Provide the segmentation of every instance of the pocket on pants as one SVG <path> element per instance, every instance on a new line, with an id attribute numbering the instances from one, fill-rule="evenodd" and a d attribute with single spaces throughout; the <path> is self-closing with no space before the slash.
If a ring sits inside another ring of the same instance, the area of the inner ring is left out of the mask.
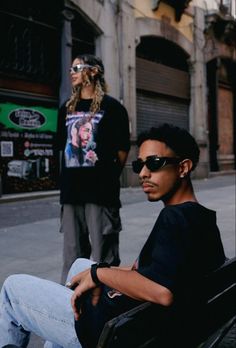
<path id="1" fill-rule="evenodd" d="M 62 224 L 62 219 L 63 215 L 64 205 L 61 205 L 60 212 L 60 224 L 59 233 L 63 233 Z"/>
<path id="2" fill-rule="evenodd" d="M 103 207 L 103 214 L 102 218 L 103 230 L 103 235 L 105 235 L 113 233 L 119 233 L 122 229 L 121 219 L 120 217 L 119 208 L 109 207 Z"/>

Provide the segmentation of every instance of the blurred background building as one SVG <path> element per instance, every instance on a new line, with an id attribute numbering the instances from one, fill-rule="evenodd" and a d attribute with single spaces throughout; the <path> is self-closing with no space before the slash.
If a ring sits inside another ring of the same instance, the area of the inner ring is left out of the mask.
<path id="1" fill-rule="evenodd" d="M 59 168 L 59 163 L 54 150 L 58 108 L 71 93 L 69 70 L 72 58 L 81 53 L 94 53 L 102 58 L 106 69 L 105 75 L 110 89 L 109 93 L 121 101 L 129 111 L 132 145 L 127 164 L 121 178 L 123 186 L 133 186 L 138 184 L 136 176 L 132 174 L 130 164 L 137 152 L 135 142 L 138 133 L 152 125 L 157 125 L 163 122 L 170 122 L 187 129 L 194 135 L 201 149 L 200 164 L 194 176 L 200 178 L 207 177 L 213 173 L 234 171 L 236 167 L 236 17 L 235 0 L 52 0 L 7 0 L 0 3 L 0 138 L 1 158 L 0 171 L 2 179 L 3 193 L 47 190 L 57 188 L 57 179 Z"/>

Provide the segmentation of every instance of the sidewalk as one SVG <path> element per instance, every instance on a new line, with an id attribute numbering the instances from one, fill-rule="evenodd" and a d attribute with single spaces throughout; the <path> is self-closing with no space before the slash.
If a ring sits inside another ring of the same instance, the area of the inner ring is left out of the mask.
<path id="1" fill-rule="evenodd" d="M 62 251 L 62 235 L 58 232 L 59 228 L 59 202 L 58 205 L 58 216 L 48 219 L 17 225 L 17 221 L 14 226 L 0 228 L 0 260 L 1 264 L 0 273 L 0 286 L 8 275 L 15 273 L 27 273 L 32 274 L 55 281 L 59 281 L 62 263 L 61 257 Z M 122 205 L 121 214 L 123 229 L 120 235 L 120 251 L 122 264 L 131 264 L 137 256 L 144 242 L 149 234 L 158 214 L 163 206 L 161 202 L 154 203 L 148 202 L 140 188 L 127 188 L 122 190 L 121 195 Z M 228 257 L 233 257 L 235 254 L 235 176 L 223 176 L 202 180 L 194 180 L 193 182 L 197 197 L 201 204 L 205 205 L 210 208 L 216 210 L 218 225 L 220 229 L 225 250 Z M 42 348 L 42 342 L 38 337 L 32 336 L 31 342 L 28 348 Z M 16 204 L 16 198 L 10 200 L 3 202 L 4 196 L 1 199 L 0 212 L 9 205 Z M 28 196 L 27 199 L 37 198 Z M 226 345 L 221 348 L 231 347 Z M 22 204 L 20 200 L 17 204 Z"/>

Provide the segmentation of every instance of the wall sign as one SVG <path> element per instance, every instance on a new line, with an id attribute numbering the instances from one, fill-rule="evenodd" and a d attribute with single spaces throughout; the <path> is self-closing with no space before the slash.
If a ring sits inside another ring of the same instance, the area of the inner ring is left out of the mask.
<path id="1" fill-rule="evenodd" d="M 52 189 L 56 187 L 57 165 L 54 143 L 57 127 L 57 109 L 38 106 L 31 107 L 23 105 L 19 105 L 11 103 L 0 103 L 0 154 L 1 158 L 0 171 L 2 176 L 3 188 L 3 193 L 12 193 Z"/>

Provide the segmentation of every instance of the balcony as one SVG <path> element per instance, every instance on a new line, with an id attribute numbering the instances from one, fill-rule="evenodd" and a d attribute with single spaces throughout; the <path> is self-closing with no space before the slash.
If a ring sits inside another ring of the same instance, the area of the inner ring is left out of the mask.
<path id="1" fill-rule="evenodd" d="M 225 6 L 224 4 L 220 4 L 219 9 L 218 11 L 215 11 L 211 13 L 209 12 L 206 16 L 206 25 L 205 34 L 209 36 L 214 36 L 217 40 L 230 46 L 232 46 L 236 47 L 236 19 L 232 15 L 229 10 L 229 7 Z"/>
<path id="2" fill-rule="evenodd" d="M 153 0 L 152 9 L 154 11 L 156 11 L 158 8 L 160 4 L 160 2 L 163 2 L 169 5 L 175 9 L 175 18 L 177 22 L 179 22 L 184 11 L 188 6 L 191 1 L 192 0 L 177 0 L 179 1 L 173 0 Z"/>
<path id="3" fill-rule="evenodd" d="M 220 0 L 219 7 L 219 12 L 224 15 L 226 16 L 228 15 L 235 18 L 233 19 L 236 19 L 236 7 L 235 0 Z"/>

